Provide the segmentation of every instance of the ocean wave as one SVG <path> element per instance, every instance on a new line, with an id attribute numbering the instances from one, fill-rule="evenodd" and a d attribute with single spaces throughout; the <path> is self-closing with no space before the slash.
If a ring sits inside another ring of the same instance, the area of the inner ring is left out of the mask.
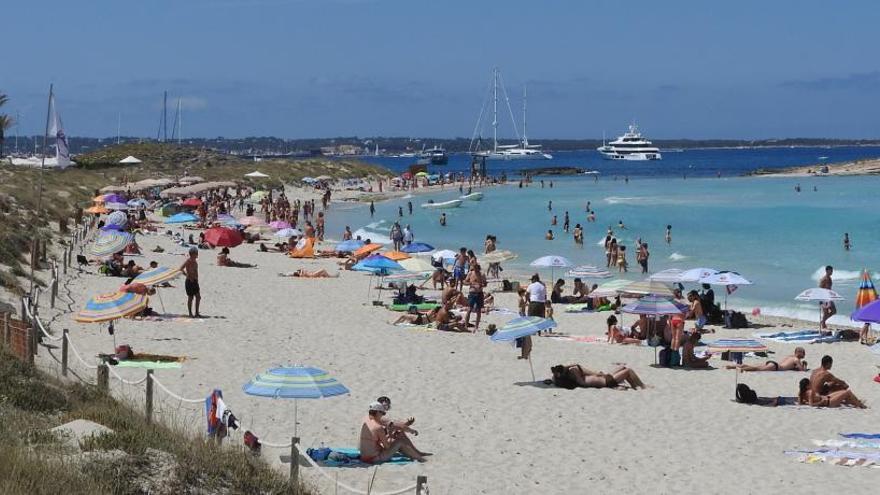
<path id="1" fill-rule="evenodd" d="M 688 256 L 681 254 L 677 252 L 675 252 L 667 257 L 671 260 L 676 261 L 680 261 L 688 258 Z"/>
<path id="2" fill-rule="evenodd" d="M 835 268 L 832 277 L 833 282 L 848 285 L 859 281 L 862 273 L 862 270 L 843 270 Z M 823 265 L 818 268 L 811 276 L 812 279 L 817 282 L 825 275 L 825 266 Z M 876 279 L 879 273 L 875 273 L 871 276 Z"/>
<path id="3" fill-rule="evenodd" d="M 818 326 L 819 319 L 818 302 L 816 307 L 807 307 L 803 305 L 799 305 L 795 307 L 787 306 L 759 306 L 762 315 L 780 317 L 794 319 L 802 321 L 806 324 L 811 323 Z M 831 317 L 828 321 L 829 324 L 838 326 L 851 327 L 858 327 L 862 324 L 853 321 L 846 315 L 837 314 Z M 737 307 L 736 309 L 745 313 L 748 318 L 753 309 Z"/>
<path id="4" fill-rule="evenodd" d="M 625 205 L 636 205 L 640 206 L 649 205 L 663 205 L 686 204 L 691 203 L 688 200 L 672 198 L 664 196 L 652 196 L 630 197 L 611 196 L 603 198 L 603 201 L 609 204 L 614 205 L 618 204 Z"/>
<path id="5" fill-rule="evenodd" d="M 353 234 L 355 238 L 359 237 L 364 240 L 369 239 L 374 243 L 383 244 L 392 244 L 392 241 L 389 236 L 390 235 L 389 228 L 383 228 L 383 226 L 390 223 L 384 219 L 367 225 L 354 231 Z"/>

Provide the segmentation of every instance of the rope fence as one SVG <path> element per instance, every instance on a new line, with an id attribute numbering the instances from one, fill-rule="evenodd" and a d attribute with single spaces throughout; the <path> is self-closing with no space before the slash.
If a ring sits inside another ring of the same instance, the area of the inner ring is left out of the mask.
<path id="1" fill-rule="evenodd" d="M 205 398 L 186 398 L 174 392 L 156 378 L 153 369 L 148 369 L 143 377 L 137 380 L 129 380 L 120 375 L 113 367 L 104 362 L 92 364 L 85 360 L 70 338 L 68 329 L 64 328 L 60 336 L 53 335 L 46 329 L 39 316 L 39 298 L 42 289 L 36 285 L 32 294 L 22 297 L 22 318 L 31 326 L 29 332 L 34 342 L 33 355 L 37 353 L 36 343 L 40 335 L 51 341 L 60 341 L 62 349 L 61 370 L 63 376 L 68 376 L 70 350 L 83 367 L 97 372 L 97 386 L 109 394 L 110 376 L 122 383 L 131 386 L 146 385 L 145 415 L 148 423 L 152 422 L 154 406 L 154 385 L 172 398 L 185 404 L 204 404 Z M 298 437 L 293 437 L 287 443 L 280 443 L 258 440 L 261 446 L 278 449 L 290 449 L 290 481 L 295 487 L 299 480 L 300 458 L 305 459 L 308 465 L 314 468 L 323 477 L 333 483 L 336 487 L 358 495 L 399 495 L 410 492 L 420 495 L 428 495 L 427 476 L 417 476 L 415 484 L 396 490 L 385 492 L 364 491 L 341 482 L 331 476 L 307 454 L 300 444 Z M 84 244 L 88 242 L 91 231 L 88 223 L 73 230 L 70 244 L 63 252 L 61 273 L 66 273 L 71 261 L 73 251 L 77 246 L 82 253 Z M 53 260 L 51 269 L 53 277 L 50 286 L 50 306 L 54 309 L 60 280 L 60 274 L 57 261 Z M 66 283 L 67 298 L 73 301 Z"/>

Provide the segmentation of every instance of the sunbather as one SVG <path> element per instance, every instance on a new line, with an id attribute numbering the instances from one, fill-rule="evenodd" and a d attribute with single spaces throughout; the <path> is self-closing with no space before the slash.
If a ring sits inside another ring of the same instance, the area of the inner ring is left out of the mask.
<path id="1" fill-rule="evenodd" d="M 279 276 L 284 277 L 314 278 L 335 278 L 339 276 L 339 274 L 332 275 L 325 269 L 310 271 L 303 269 L 299 269 L 292 272 L 285 272 L 279 273 Z"/>
<path id="2" fill-rule="evenodd" d="M 807 378 L 802 378 L 799 383 L 798 403 L 802 405 L 810 405 L 816 407 L 839 407 L 842 405 L 850 405 L 859 408 L 866 408 L 865 404 L 858 399 L 851 390 L 847 389 L 837 390 L 824 394 L 815 393 L 811 388 L 811 381 Z"/>
<path id="3" fill-rule="evenodd" d="M 629 329 L 622 329 L 617 325 L 618 321 L 615 315 L 611 314 L 606 320 L 607 326 L 607 343 L 630 344 L 640 344 L 641 340 L 630 337 Z"/>
<path id="4" fill-rule="evenodd" d="M 426 313 L 417 312 L 417 310 L 403 314 L 391 324 L 396 325 L 406 323 L 416 325 L 424 325 L 432 322 L 436 320 L 437 315 L 440 310 L 439 305 Z"/>
<path id="5" fill-rule="evenodd" d="M 361 453 L 360 461 L 371 464 L 384 462 L 390 460 L 394 454 L 399 452 L 419 462 L 427 461 L 419 452 L 401 437 L 394 438 L 388 433 L 381 420 L 386 413 L 386 407 L 377 401 L 369 405 L 368 415 L 364 420 L 360 434 L 359 448 Z"/>
<path id="6" fill-rule="evenodd" d="M 227 247 L 223 247 L 219 254 L 217 256 L 217 266 L 229 267 L 246 268 L 252 268 L 257 266 L 253 264 L 235 262 L 229 258 L 229 250 Z"/>
<path id="7" fill-rule="evenodd" d="M 702 368 L 708 368 L 710 356 L 699 358 L 696 355 L 694 350 L 697 343 L 699 342 L 701 333 L 693 331 L 684 339 L 684 343 L 682 347 L 682 365 L 686 368 L 693 368 L 697 369 Z"/>
<path id="8" fill-rule="evenodd" d="M 552 383 L 558 387 L 572 389 L 579 387 L 588 388 L 616 388 L 621 382 L 626 381 L 633 388 L 646 388 L 644 384 L 633 370 L 624 366 L 619 367 L 610 373 L 592 371 L 578 364 L 564 365 L 559 364 L 551 368 L 552 376 Z"/>
<path id="9" fill-rule="evenodd" d="M 805 350 L 801 347 L 797 347 L 794 351 L 793 355 L 787 356 L 778 362 L 771 360 L 762 365 L 745 365 L 739 364 L 726 366 L 726 369 L 737 369 L 741 372 L 766 371 L 807 371 L 807 363 L 803 359 L 805 356 Z"/>
<path id="10" fill-rule="evenodd" d="M 418 436 L 419 432 L 411 427 L 415 422 L 415 417 L 410 417 L 405 420 L 396 420 L 388 417 L 387 412 L 391 410 L 391 402 L 390 398 L 386 396 L 382 396 L 376 400 L 386 408 L 386 415 L 383 415 L 380 421 L 386 428 L 390 436 L 395 439 L 400 438 L 422 456 L 431 454 L 420 451 L 412 442 L 407 433 Z"/>

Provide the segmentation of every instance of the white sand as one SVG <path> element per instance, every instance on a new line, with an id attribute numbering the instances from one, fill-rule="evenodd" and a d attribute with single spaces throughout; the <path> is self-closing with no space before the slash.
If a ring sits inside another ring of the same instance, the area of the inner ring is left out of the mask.
<path id="1" fill-rule="evenodd" d="M 181 370 L 157 370 L 156 375 L 168 388 L 188 398 L 205 397 L 213 387 L 221 388 L 230 408 L 265 441 L 284 443 L 293 435 L 293 402 L 246 396 L 240 387 L 257 373 L 279 364 L 307 364 L 327 370 L 351 390 L 351 396 L 299 402 L 299 435 L 304 446 L 355 446 L 367 404 L 382 394 L 393 398 L 392 417 L 416 416 L 417 446 L 434 454 L 428 463 L 379 467 L 375 490 L 385 491 L 412 484 L 418 474 L 427 475 L 432 494 L 639 493 L 780 493 L 785 490 L 811 494 L 844 486 L 853 493 L 865 493 L 876 488 L 877 472 L 870 469 L 800 464 L 782 451 L 810 447 L 812 439 L 832 439 L 844 431 L 878 432 L 880 385 L 872 382 L 878 359 L 857 343 L 807 345 L 807 359 L 813 367 L 826 352 L 835 358 L 834 372 L 875 409 L 845 410 L 752 407 L 733 403 L 735 373 L 723 369 L 691 371 L 652 368 L 653 350 L 646 347 L 575 343 L 536 337 L 533 356 L 537 379 L 547 378 L 551 364 L 579 362 L 593 369 L 610 369 L 615 362 L 628 362 L 652 388 L 643 391 L 565 390 L 533 385 L 527 363 L 516 359 L 517 351 L 507 344 L 491 343 L 485 334 L 454 334 L 389 326 L 396 313 L 366 305 L 369 276 L 344 271 L 339 279 L 305 280 L 278 277 L 276 273 L 300 268 L 336 270 L 334 261 L 292 260 L 278 254 L 258 253 L 252 244 L 232 249 L 234 260 L 260 264 L 258 269 L 216 268 L 213 253 L 201 251 L 202 312 L 210 319 L 157 322 L 123 321 L 117 324 L 117 342 L 130 344 L 136 351 L 189 356 Z M 112 351 L 112 340 L 103 326 L 74 323 L 68 313 L 53 324 L 54 329 L 68 327 L 76 347 L 86 356 Z M 795 396 L 801 373 L 752 373 L 742 378 L 764 396 Z M 581 335 L 601 335 L 606 315 L 567 314 L 556 307 L 560 332 Z M 122 280 L 89 274 L 72 281 L 73 309 L 81 307 L 88 295 L 116 289 Z M 187 423 L 195 432 L 205 430 L 200 408 L 170 399 L 158 409 L 162 416 Z M 184 259 L 168 253 L 183 250 L 161 236 L 140 238 L 145 252 L 160 244 L 167 252 L 135 258 L 142 266 L 155 259 L 162 265 L 178 266 Z M 171 314 L 186 314 L 183 280 L 177 279 L 174 288 L 161 290 L 166 308 Z M 365 489 L 373 469 L 338 469 L 329 472 L 346 483 Z M 142 403 L 144 386 L 124 386 L 113 380 L 114 392 Z M 334 493 L 331 485 L 307 468 L 304 475 L 325 493 Z M 265 447 L 264 458 L 286 470 L 278 458 L 287 452 Z M 791 352 L 795 345 L 770 344 L 778 359 Z M 126 379 L 141 379 L 144 370 L 117 369 Z M 754 330 L 721 330 L 719 336 L 749 336 Z M 75 371 L 93 381 L 94 371 L 87 371 L 71 356 Z M 515 307 L 511 294 L 499 295 L 500 306 Z M 502 323 L 511 317 L 493 313 L 488 321 Z M 48 366 L 47 352 L 41 348 L 40 361 Z M 713 357 L 716 368 L 727 364 Z M 240 430 L 231 441 L 241 442 Z M 160 310 L 158 298 L 151 305 Z"/>

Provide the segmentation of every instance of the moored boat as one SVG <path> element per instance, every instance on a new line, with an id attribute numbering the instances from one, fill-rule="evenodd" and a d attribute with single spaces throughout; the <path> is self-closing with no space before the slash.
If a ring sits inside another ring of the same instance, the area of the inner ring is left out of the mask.
<path id="1" fill-rule="evenodd" d="M 421 205 L 422 208 L 435 209 L 443 209 L 456 208 L 462 205 L 462 199 L 455 199 L 443 202 L 431 202 L 425 203 Z"/>
<path id="2" fill-rule="evenodd" d="M 476 192 L 460 196 L 459 199 L 465 201 L 479 201 L 483 199 L 483 193 L 481 192 Z"/>

